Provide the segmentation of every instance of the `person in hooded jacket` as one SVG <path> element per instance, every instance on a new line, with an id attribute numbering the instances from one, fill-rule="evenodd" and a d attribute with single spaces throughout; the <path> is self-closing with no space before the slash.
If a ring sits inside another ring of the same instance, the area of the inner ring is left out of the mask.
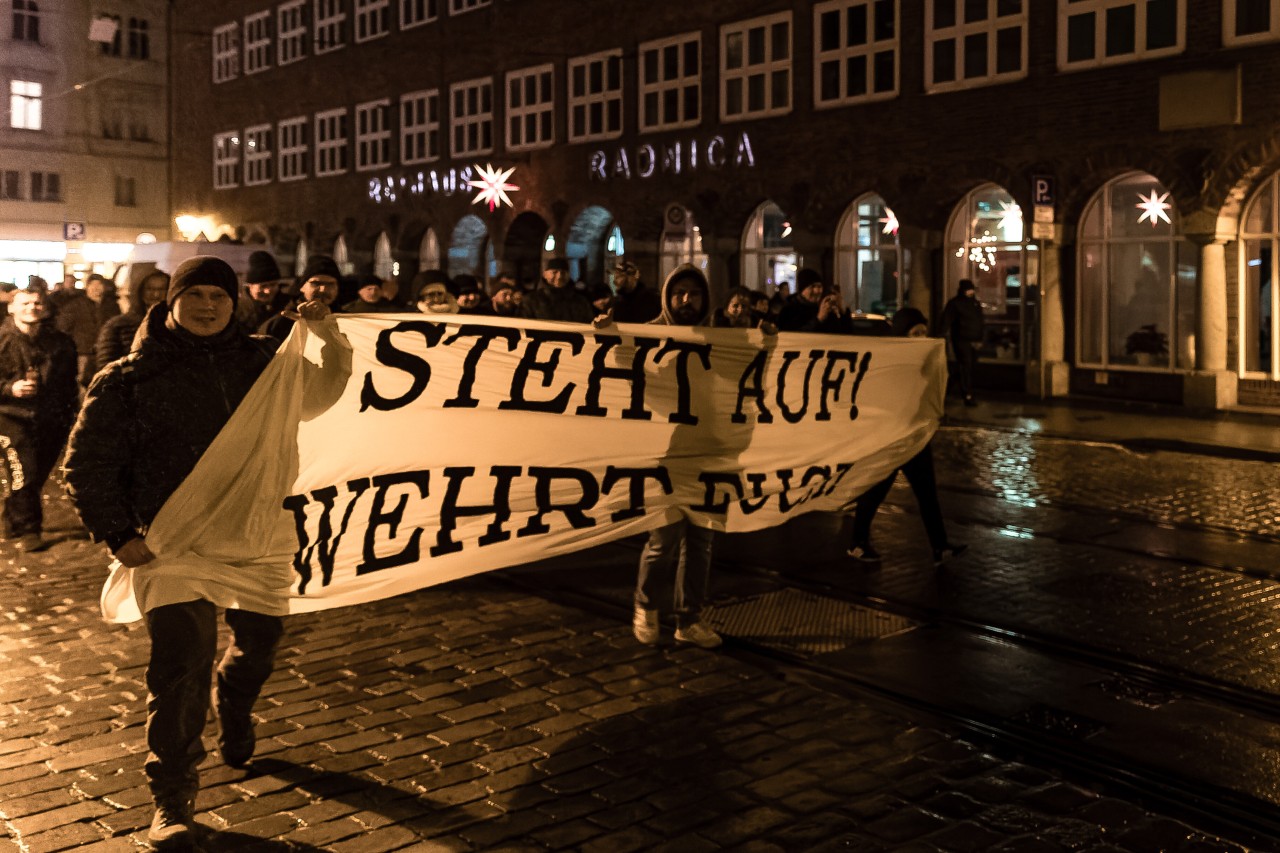
<path id="1" fill-rule="evenodd" d="M 122 565 L 139 568 L 156 559 L 146 540 L 148 527 L 171 494 L 181 485 L 265 368 L 278 346 L 273 339 L 249 336 L 233 318 L 239 287 L 233 268 L 216 257 L 198 256 L 185 260 L 173 273 L 165 301 L 150 307 L 129 357 L 108 364 L 92 381 L 73 430 L 65 466 L 66 487 L 79 516 L 95 542 L 105 542 Z M 206 754 L 201 737 L 210 705 L 210 679 L 217 647 L 216 607 L 210 600 L 198 599 L 151 607 L 144 616 L 152 647 L 145 677 L 148 689 L 146 736 L 149 752 L 144 767 L 156 808 L 147 839 L 157 846 L 190 843 L 194 830 L 194 801 L 199 787 L 198 766 Z M 218 667 L 212 699 L 219 725 L 218 743 L 224 762 L 233 767 L 245 767 L 256 747 L 251 709 L 272 668 L 283 625 L 278 616 L 231 608 L 224 613 L 233 639 Z M 330 313 L 325 305 L 311 301 L 297 306 L 301 318 L 320 321 Z"/>
<path id="2" fill-rule="evenodd" d="M 130 350 L 134 338 L 149 307 L 164 300 L 169 286 L 169 274 L 157 269 L 145 274 L 130 287 L 129 310 L 110 319 L 101 327 L 95 347 L 96 370 L 100 370 L 109 363 L 125 356 Z"/>

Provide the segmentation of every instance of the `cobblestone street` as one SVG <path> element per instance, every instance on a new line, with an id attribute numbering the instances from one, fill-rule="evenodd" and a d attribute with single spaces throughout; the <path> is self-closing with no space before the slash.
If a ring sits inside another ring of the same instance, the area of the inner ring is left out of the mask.
<path id="1" fill-rule="evenodd" d="M 719 653 L 667 644 L 654 649 L 637 645 L 625 620 L 536 595 L 536 572 L 515 589 L 500 577 L 471 579 L 356 608 L 291 617 L 277 669 L 257 707 L 259 748 L 250 772 L 232 771 L 210 752 L 197 805 L 205 850 L 628 850 L 1215 851 L 1243 849 L 1142 805 L 967 741 L 943 724 L 752 652 L 733 640 Z M 51 517 L 64 539 L 44 554 L 20 556 L 1 544 L 0 709 L 0 851 L 137 850 L 151 816 L 143 762 L 145 632 L 101 622 L 96 598 L 105 574 L 105 550 L 78 537 L 65 501 L 51 490 Z M 1060 507 L 1111 502 L 1126 516 L 1270 535 L 1278 525 L 1265 488 L 1276 476 L 1267 465 L 1195 457 L 1171 470 L 1124 451 L 977 431 L 947 430 L 938 443 L 944 484 L 973 493 L 961 514 L 968 521 L 1005 510 L 1032 525 Z M 1129 599 L 1056 628 L 1033 598 L 1017 602 L 1018 574 L 998 532 L 991 546 L 975 539 L 967 581 L 933 580 L 915 548 L 899 548 L 876 582 L 942 599 L 976 602 L 973 584 L 1035 627 L 1111 637 Z M 1058 561 L 1061 583 L 1097 593 L 1082 577 L 1123 577 L 1127 569 L 1080 563 L 1085 546 L 1034 542 L 1037 562 Z M 916 519 L 899 511 L 883 522 L 885 542 L 907 536 Z M 602 563 L 609 585 L 626 590 L 630 570 Z M 1167 590 L 1179 572 L 1154 582 Z"/>

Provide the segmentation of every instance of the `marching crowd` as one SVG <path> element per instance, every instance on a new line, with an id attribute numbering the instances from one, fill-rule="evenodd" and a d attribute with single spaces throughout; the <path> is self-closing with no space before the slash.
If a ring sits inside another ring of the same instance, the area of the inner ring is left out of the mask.
<path id="1" fill-rule="evenodd" d="M 269 252 L 253 252 L 243 283 L 229 265 L 214 257 L 196 256 L 169 273 L 155 269 L 135 278 L 122 301 L 104 277 L 92 274 L 80 289 L 72 275 L 51 290 L 40 278 L 4 294 L 8 313 L 0 327 L 0 448 L 9 481 L 3 514 L 8 535 L 24 553 L 43 549 L 41 490 L 53 467 L 64 457 L 65 486 L 92 540 L 104 543 L 123 566 L 139 568 L 156 559 L 146 540 L 148 526 L 222 428 L 297 320 L 320 321 L 333 313 L 417 312 L 444 315 L 486 315 L 591 324 L 646 323 L 840 334 L 926 336 L 929 326 L 921 311 L 903 307 L 890 321 L 847 311 L 837 291 L 814 269 L 799 269 L 793 296 L 732 288 L 723 304 L 714 307 L 706 276 L 693 265 L 680 265 L 656 289 L 643 281 L 636 265 L 620 259 L 611 271 L 612 286 L 583 287 L 572 282 L 565 259 L 549 259 L 535 288 L 502 274 L 487 288 L 473 277 L 428 270 L 416 274 L 406 294 L 377 276 L 344 277 L 332 257 L 312 255 L 297 280 L 285 278 Z M 192 835 L 204 722 L 212 705 L 219 724 L 218 744 L 225 763 L 245 767 L 255 748 L 252 707 L 271 670 L 283 627 L 279 616 L 234 609 L 224 612 L 233 639 L 216 668 L 216 607 L 198 598 L 153 607 L 144 616 L 153 647 L 148 667 L 147 772 L 157 810 L 148 837 L 158 845 L 185 843 Z M 712 532 L 682 520 L 651 532 L 642 552 L 634 595 L 633 631 L 639 643 L 658 643 L 667 610 L 677 641 L 714 649 L 722 640 L 703 618 L 711 567 Z M 901 467 L 916 497 L 936 566 L 965 549 L 948 539 L 937 497 L 931 448 L 927 446 Z M 857 501 L 848 555 L 865 568 L 881 562 L 871 539 L 871 521 L 897 475 L 896 471 Z M 948 333 L 955 348 L 981 308 L 963 282 L 960 295 L 974 304 L 947 305 Z M 973 394 L 967 375 L 962 387 L 967 403 Z"/>

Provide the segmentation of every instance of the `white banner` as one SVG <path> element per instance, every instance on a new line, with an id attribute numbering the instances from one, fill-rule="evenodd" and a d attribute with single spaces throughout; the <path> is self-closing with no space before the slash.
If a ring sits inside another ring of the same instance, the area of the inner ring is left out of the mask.
<path id="1" fill-rule="evenodd" d="M 146 537 L 158 560 L 134 571 L 116 564 L 103 594 L 103 613 L 110 621 L 133 621 L 151 607 L 197 598 L 269 613 L 305 612 L 375 600 L 481 572 L 584 549 L 669 523 L 684 515 L 698 525 L 731 532 L 762 529 L 811 510 L 838 511 L 921 449 L 932 436 L 941 415 L 946 371 L 942 341 L 784 333 L 767 338 L 757 331 L 624 324 L 597 331 L 580 325 L 494 318 L 373 315 L 335 317 L 307 329 L 300 323 L 186 481 L 165 504 Z"/>

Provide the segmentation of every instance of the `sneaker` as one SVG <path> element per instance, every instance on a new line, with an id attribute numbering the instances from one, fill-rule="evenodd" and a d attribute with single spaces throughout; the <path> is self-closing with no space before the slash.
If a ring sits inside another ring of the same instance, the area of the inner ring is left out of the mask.
<path id="1" fill-rule="evenodd" d="M 674 635 L 677 642 L 691 643 L 705 649 L 716 648 L 722 644 L 722 638 L 702 621 L 698 621 L 689 625 L 677 628 Z"/>
<path id="2" fill-rule="evenodd" d="M 879 566 L 882 560 L 881 556 L 870 543 L 854 543 L 852 547 L 847 551 L 847 555 L 860 563 L 870 566 Z"/>
<path id="3" fill-rule="evenodd" d="M 636 607 L 633 616 L 633 633 L 638 642 L 647 645 L 654 645 L 659 641 L 660 631 L 658 611 Z"/>
<path id="4" fill-rule="evenodd" d="M 968 548 L 968 544 L 948 544 L 941 549 L 934 551 L 933 555 L 935 568 L 940 567 L 946 562 L 952 558 L 960 555 Z"/>
<path id="5" fill-rule="evenodd" d="M 48 546 L 40 533 L 27 533 L 18 538 L 17 544 L 17 548 L 20 552 L 31 553 L 43 550 Z"/>
<path id="6" fill-rule="evenodd" d="M 195 827 L 193 803 L 184 800 L 177 802 L 158 802 L 147 836 L 148 841 L 158 849 L 171 849 L 177 847 L 189 847 L 193 837 Z"/>
<path id="7" fill-rule="evenodd" d="M 233 768 L 240 769 L 244 768 L 252 758 L 256 745 L 256 739 L 253 720 L 248 712 L 241 713 L 231 708 L 229 703 L 220 702 L 218 692 L 215 686 L 213 693 L 213 703 L 219 726 L 218 745 L 225 764 Z"/>

